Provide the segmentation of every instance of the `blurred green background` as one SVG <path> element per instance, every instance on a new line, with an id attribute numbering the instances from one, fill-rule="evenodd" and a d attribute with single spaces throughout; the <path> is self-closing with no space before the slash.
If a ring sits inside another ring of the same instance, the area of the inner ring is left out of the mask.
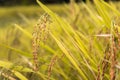
<path id="1" fill-rule="evenodd" d="M 25 18 L 28 18 L 29 20 L 33 20 L 33 18 L 35 19 L 39 18 L 40 13 L 42 14 L 43 12 L 41 8 L 40 10 L 40 6 L 39 8 L 36 2 L 36 0 L 0 0 L 0 27 L 4 27 L 8 25 L 8 24 L 11 25 L 11 23 L 22 23 L 22 25 L 25 21 L 24 22 Z M 43 3 L 46 3 L 50 9 L 53 9 L 51 10 L 59 14 L 60 15 L 64 14 L 63 9 L 65 10 L 64 6 L 63 5 L 70 2 L 70 0 L 39 0 Z M 85 2 L 88 0 L 74 0 L 77 2 Z M 120 1 L 118 0 L 111 0 L 114 1 Z M 107 1 L 112 1 L 110 0 L 104 0 Z M 93 0 L 89 0 L 91 1 Z M 7 21 L 7 25 L 6 23 Z"/>
<path id="2" fill-rule="evenodd" d="M 57 64 L 51 67 L 54 67 L 52 72 L 51 70 L 51 80 L 96 80 L 97 73 L 99 73 L 98 69 L 99 69 L 98 65 L 103 66 L 100 64 L 103 60 L 104 62 L 104 54 L 106 54 L 106 51 L 109 51 L 109 47 L 110 41 L 103 35 L 106 34 L 111 34 L 112 30 L 110 28 L 114 26 L 110 24 L 113 20 L 119 27 L 120 21 L 120 17 L 119 19 L 120 14 L 119 12 L 120 8 L 119 3 L 120 5 L 120 2 L 114 2 L 120 0 L 104 0 L 109 2 L 109 4 L 106 3 L 102 0 L 93 0 L 80 0 L 76 0 L 77 3 L 74 2 L 74 0 L 39 0 L 46 5 L 49 9 L 47 9 L 43 4 L 42 8 L 37 4 L 36 0 L 0 0 L 0 61 L 0 66 L 2 66 L 0 72 L 8 74 L 8 76 L 12 76 L 14 79 L 15 77 L 21 78 L 21 76 L 17 75 L 13 72 L 11 71 L 14 70 L 19 72 L 25 77 L 29 79 L 27 80 L 48 80 L 47 77 L 49 73 L 48 69 L 52 62 Z M 40 48 L 38 52 L 39 71 L 38 73 L 32 72 L 32 70 L 34 67 L 33 58 L 32 54 L 34 49 L 33 50 L 32 42 L 33 36 L 32 34 L 34 30 L 35 25 L 40 25 L 39 24 L 40 22 L 37 24 L 38 20 L 43 21 L 45 14 L 44 15 L 45 12 L 49 13 L 48 22 L 52 23 L 50 24 L 45 25 L 50 28 L 51 35 L 47 36 L 49 32 L 46 27 L 42 30 L 48 32 L 48 33 L 45 33 L 38 29 L 39 30 L 38 32 L 44 34 L 42 35 L 43 41 L 40 37 L 41 42 L 40 43 Z M 110 80 L 110 77 L 109 72 L 105 72 L 105 79 L 103 80 Z M 0 75 L 0 80 L 4 80 L 5 76 L 3 73 L 2 78 Z M 119 72 L 117 76 L 118 76 L 116 80 L 120 79 Z M 103 33 L 102 37 L 96 36 Z M 22 68 L 22 70 L 21 67 L 23 67 L 27 68 L 27 71 Z M 14 75 L 9 75 L 9 73 L 14 73 Z M 118 55 L 118 62 L 120 58 L 119 57 L 120 55 Z M 5 61 L 9 61 L 9 63 L 3 62 Z M 57 63 L 56 61 L 56 56 L 58 60 Z M 47 40 L 43 39 L 47 37 Z M 50 15 L 50 11 L 52 9 L 51 13 Z M 6 77 L 7 80 L 9 78 L 7 77 Z M 89 79 L 84 79 L 84 78 L 88 78 Z M 72 2 L 69 4 L 67 3 Z M 43 9 L 45 9 L 45 10 L 44 12 Z M 106 68 L 109 69 L 110 67 Z M 119 49 L 118 52 L 120 52 Z M 113 3 L 111 2 L 114 1 Z M 86 3 L 81 3 L 84 2 Z M 119 30 L 120 32 L 120 27 Z M 12 63 L 13 65 L 10 64 Z M 80 75 L 83 74 L 85 75 Z M 24 80 L 26 79 L 21 79 Z"/>

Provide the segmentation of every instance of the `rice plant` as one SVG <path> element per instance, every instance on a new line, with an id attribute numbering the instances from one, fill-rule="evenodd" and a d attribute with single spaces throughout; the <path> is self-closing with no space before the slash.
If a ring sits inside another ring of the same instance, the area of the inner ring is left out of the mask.
<path id="1" fill-rule="evenodd" d="M 93 0 L 93 2 L 88 1 L 85 3 L 82 2 L 78 4 L 71 0 L 70 4 L 64 4 L 65 9 L 63 9 L 60 15 L 56 13 L 43 4 L 38 0 L 37 1 L 38 4 L 44 11 L 40 16 L 39 20 L 30 20 L 23 15 L 21 15 L 25 22 L 26 20 L 26 25 L 18 24 L 14 24 L 9 27 L 1 28 L 0 37 L 0 48 L 1 52 L 0 56 L 2 56 L 0 60 L 0 79 L 3 80 L 119 80 L 120 76 L 119 70 L 120 68 L 119 58 L 120 46 L 120 36 L 119 32 L 120 32 L 119 24 L 120 18 L 119 19 L 120 13 L 118 7 L 119 7 L 118 3 L 112 2 L 106 2 L 102 0 Z"/>

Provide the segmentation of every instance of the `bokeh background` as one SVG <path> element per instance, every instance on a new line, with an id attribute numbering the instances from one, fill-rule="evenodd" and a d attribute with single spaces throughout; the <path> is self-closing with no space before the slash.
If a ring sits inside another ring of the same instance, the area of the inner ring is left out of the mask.
<path id="1" fill-rule="evenodd" d="M 46 7 L 41 8 L 38 4 L 42 5 L 39 1 L 37 4 L 36 0 L 0 0 L 0 80 L 8 80 L 8 77 L 16 78 L 14 80 L 48 80 L 49 76 L 53 80 L 98 80 L 97 77 L 102 70 L 103 74 L 101 74 L 103 77 L 103 80 L 110 80 L 111 76 L 108 70 L 111 68 L 110 65 L 117 66 L 118 72 L 116 72 L 116 80 L 120 80 L 120 58 L 119 51 L 120 53 L 120 48 L 115 52 L 119 52 L 116 56 L 118 60 L 118 65 L 114 64 L 116 62 L 114 56 L 111 57 L 109 53 L 111 53 L 114 51 L 111 48 L 112 44 L 116 51 L 116 46 L 120 45 L 120 35 L 117 33 L 120 32 L 120 18 L 120 0 L 105 0 L 106 2 L 103 0 L 40 0 Z M 115 27 L 116 28 L 114 34 L 115 39 L 114 41 L 109 38 L 112 34 L 113 29 L 110 27 Z M 33 66 L 37 63 L 39 66 L 39 72 L 37 73 L 33 71 L 35 66 Z M 34 53 L 37 51 L 38 53 L 38 64 L 37 62 L 35 63 L 36 59 Z M 16 75 L 14 71 L 18 71 L 20 75 Z M 104 71 L 103 66 L 108 66 Z M 35 41 L 39 43 L 35 46 Z M 49 13 L 50 10 L 54 12 L 53 13 Z M 114 59 L 114 62 L 108 58 Z M 39 50 L 35 50 L 38 46 Z M 36 32 L 38 34 L 32 34 Z M 111 62 L 113 64 L 107 64 Z M 21 79 L 21 75 L 24 77 Z M 25 76 L 28 79 L 24 79 Z M 114 25 L 114 21 L 115 23 L 117 25 Z M 118 31 L 116 30 L 118 26 Z M 57 14 L 58 16 L 54 15 Z M 103 76 L 104 73 L 105 77 Z M 45 8 L 48 7 L 48 9 Z M 53 68 L 53 70 L 50 69 Z M 50 35 L 49 33 L 50 30 Z M 34 56 L 34 61 L 33 59 Z"/>
<path id="2" fill-rule="evenodd" d="M 36 3 L 37 5 L 36 0 L 0 0 L 0 6 L 9 6 L 22 5 L 36 5 Z M 48 4 L 54 4 L 65 3 L 69 3 L 71 1 L 69 0 L 39 0 L 42 2 Z M 82 2 L 80 1 L 86 2 L 88 0 L 74 0 L 77 2 Z M 120 1 L 120 0 L 104 0 L 107 1 Z M 89 0 L 91 1 L 93 0 Z"/>

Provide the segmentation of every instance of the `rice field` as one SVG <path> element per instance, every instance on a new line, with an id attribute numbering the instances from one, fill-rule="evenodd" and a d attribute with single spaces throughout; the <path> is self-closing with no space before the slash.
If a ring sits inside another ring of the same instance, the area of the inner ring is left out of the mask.
<path id="1" fill-rule="evenodd" d="M 76 3 L 71 1 L 70 4 L 52 5 L 46 5 L 42 4 L 39 0 L 37 0 L 38 6 L 30 6 L 2 7 L 0 9 L 0 80 L 119 80 L 120 78 L 120 48 L 120 5 L 119 7 L 120 2 L 105 2 L 102 0 L 95 0 L 92 2 L 89 1 L 85 3 L 81 2 L 82 3 Z"/>

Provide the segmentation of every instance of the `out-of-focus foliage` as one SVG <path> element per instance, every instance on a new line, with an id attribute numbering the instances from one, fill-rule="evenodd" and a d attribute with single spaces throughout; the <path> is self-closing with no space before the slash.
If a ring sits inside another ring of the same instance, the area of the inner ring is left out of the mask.
<path id="1" fill-rule="evenodd" d="M 39 7 L 32 6 L 28 7 L 14 7 L 10 8 L 6 7 L 1 9 L 0 16 L 1 20 L 5 20 L 0 24 L 0 80 L 8 79 L 13 80 L 18 80 L 16 79 L 25 80 L 81 80 L 115 80 L 111 77 L 115 76 L 116 80 L 120 80 L 120 71 L 119 73 L 120 65 L 120 46 L 119 48 L 120 42 L 120 34 L 119 36 L 120 28 L 120 20 L 119 3 L 113 3 L 111 2 L 107 3 L 102 0 L 95 0 L 91 3 L 92 2 L 82 3 L 77 4 L 71 0 L 71 4 L 61 5 L 48 5 L 46 6 L 37 0 L 38 3 L 41 7 L 39 11 Z M 37 68 L 38 68 L 35 72 L 34 67 L 33 56 L 34 52 L 38 53 L 37 56 L 38 59 L 34 59 L 38 65 Z M 36 51 L 36 47 L 33 41 L 34 38 L 37 42 L 38 40 L 37 45 L 38 49 Z M 13 21 L 9 20 L 11 17 L 15 17 Z M 20 16 L 20 22 L 17 22 L 19 19 Z M 5 24 L 5 28 L 3 24 Z"/>
<path id="2" fill-rule="evenodd" d="M 23 5 L 36 5 L 36 3 L 37 5 L 36 0 L 11 0 L 13 1 L 9 0 L 0 0 L 0 6 L 10 6 Z M 41 0 L 41 2 L 46 3 L 51 3 L 49 4 L 53 3 L 51 4 L 55 3 L 53 4 L 58 3 L 69 3 L 71 1 L 69 0 Z M 73 0 L 76 2 L 83 2 L 81 1 L 85 2 L 89 0 L 87 0 Z M 104 0 L 107 1 L 120 1 L 118 0 Z M 92 1 L 94 0 L 90 0 L 88 1 Z"/>

